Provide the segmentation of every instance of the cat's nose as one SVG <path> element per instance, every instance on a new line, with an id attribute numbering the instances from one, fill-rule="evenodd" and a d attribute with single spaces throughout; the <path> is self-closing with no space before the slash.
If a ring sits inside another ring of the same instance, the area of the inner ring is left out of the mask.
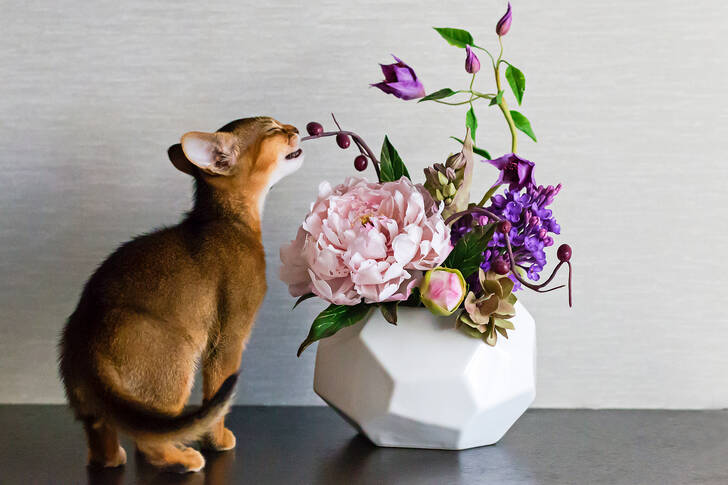
<path id="1" fill-rule="evenodd" d="M 296 133 L 292 135 L 289 135 L 289 146 L 293 147 L 294 148 L 298 147 L 300 143 L 300 136 L 296 130 Z"/>

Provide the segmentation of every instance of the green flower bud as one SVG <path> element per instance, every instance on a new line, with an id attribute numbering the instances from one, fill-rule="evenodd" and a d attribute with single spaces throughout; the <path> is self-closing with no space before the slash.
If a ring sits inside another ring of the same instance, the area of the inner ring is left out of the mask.
<path id="1" fill-rule="evenodd" d="M 449 181 L 446 175 L 441 172 L 438 171 L 437 174 L 439 183 L 444 186 L 444 185 L 448 184 Z"/>

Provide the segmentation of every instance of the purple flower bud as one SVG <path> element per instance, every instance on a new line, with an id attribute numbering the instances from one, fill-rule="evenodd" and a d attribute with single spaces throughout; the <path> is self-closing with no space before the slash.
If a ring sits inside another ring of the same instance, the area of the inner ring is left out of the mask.
<path id="1" fill-rule="evenodd" d="M 510 29 L 512 21 L 512 12 L 510 3 L 509 1 L 506 13 L 501 18 L 498 22 L 496 28 L 496 32 L 499 36 L 503 36 L 507 34 Z"/>
<path id="2" fill-rule="evenodd" d="M 466 45 L 466 52 L 465 69 L 468 73 L 473 74 L 477 73 L 480 69 L 481 66 L 478 58 L 472 50 L 470 45 Z"/>
<path id="3" fill-rule="evenodd" d="M 413 69 L 395 56 L 392 57 L 398 62 L 387 65 L 380 65 L 386 80 L 370 85 L 378 88 L 387 94 L 391 94 L 401 99 L 406 100 L 421 98 L 425 96 L 425 91 L 423 85 L 418 79 Z"/>
<path id="4" fill-rule="evenodd" d="M 529 221 L 531 226 L 537 226 L 540 222 L 540 220 L 538 216 L 532 216 Z"/>

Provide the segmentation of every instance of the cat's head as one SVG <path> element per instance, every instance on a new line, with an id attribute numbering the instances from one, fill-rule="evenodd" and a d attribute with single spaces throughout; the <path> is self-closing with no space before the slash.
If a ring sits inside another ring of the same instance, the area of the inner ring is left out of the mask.
<path id="1" fill-rule="evenodd" d="M 270 117 L 255 117 L 236 120 L 227 124 L 213 133 L 192 131 L 183 135 L 180 143 L 169 148 L 168 152 L 170 160 L 176 168 L 195 177 L 217 190 L 238 195 L 243 193 L 253 198 L 262 197 L 270 187 L 284 177 L 294 172 L 301 167 L 304 157 L 299 145 L 300 137 L 296 128 L 291 125 L 282 124 Z"/>

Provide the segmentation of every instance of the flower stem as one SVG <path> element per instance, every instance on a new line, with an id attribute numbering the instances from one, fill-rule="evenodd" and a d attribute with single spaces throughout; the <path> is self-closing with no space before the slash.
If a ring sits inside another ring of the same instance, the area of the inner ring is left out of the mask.
<path id="1" fill-rule="evenodd" d="M 310 135 L 301 138 L 300 142 L 326 137 L 335 136 L 341 133 L 350 136 L 355 142 L 361 151 L 362 149 L 372 162 L 378 179 L 380 178 L 380 170 L 379 165 L 380 163 L 372 151 L 366 143 L 360 136 L 353 132 L 344 130 L 337 130 L 339 131 L 323 132 L 318 135 Z"/>
<path id="2" fill-rule="evenodd" d="M 511 152 L 516 154 L 517 148 L 517 133 L 516 128 L 506 101 L 504 97 L 501 97 L 500 103 L 498 105 L 504 116 L 509 128 L 511 135 Z M 502 89 L 501 87 L 501 83 L 499 67 L 500 63 L 500 55 L 499 58 L 499 62 L 496 63 L 494 67 L 494 72 L 497 90 L 500 93 Z M 499 36 L 499 41 L 501 44 L 501 55 L 502 53 L 502 42 Z"/>
<path id="3" fill-rule="evenodd" d="M 498 189 L 500 186 L 500 184 L 495 184 L 497 185 L 492 186 L 484 195 L 480 202 L 479 201 L 478 206 L 484 206 L 493 195 Z"/>
<path id="4" fill-rule="evenodd" d="M 455 102 L 457 103 L 443 101 L 439 100 L 433 100 L 438 103 L 447 105 L 456 106 L 461 105 L 468 104 L 472 101 L 470 99 L 462 102 Z"/>

